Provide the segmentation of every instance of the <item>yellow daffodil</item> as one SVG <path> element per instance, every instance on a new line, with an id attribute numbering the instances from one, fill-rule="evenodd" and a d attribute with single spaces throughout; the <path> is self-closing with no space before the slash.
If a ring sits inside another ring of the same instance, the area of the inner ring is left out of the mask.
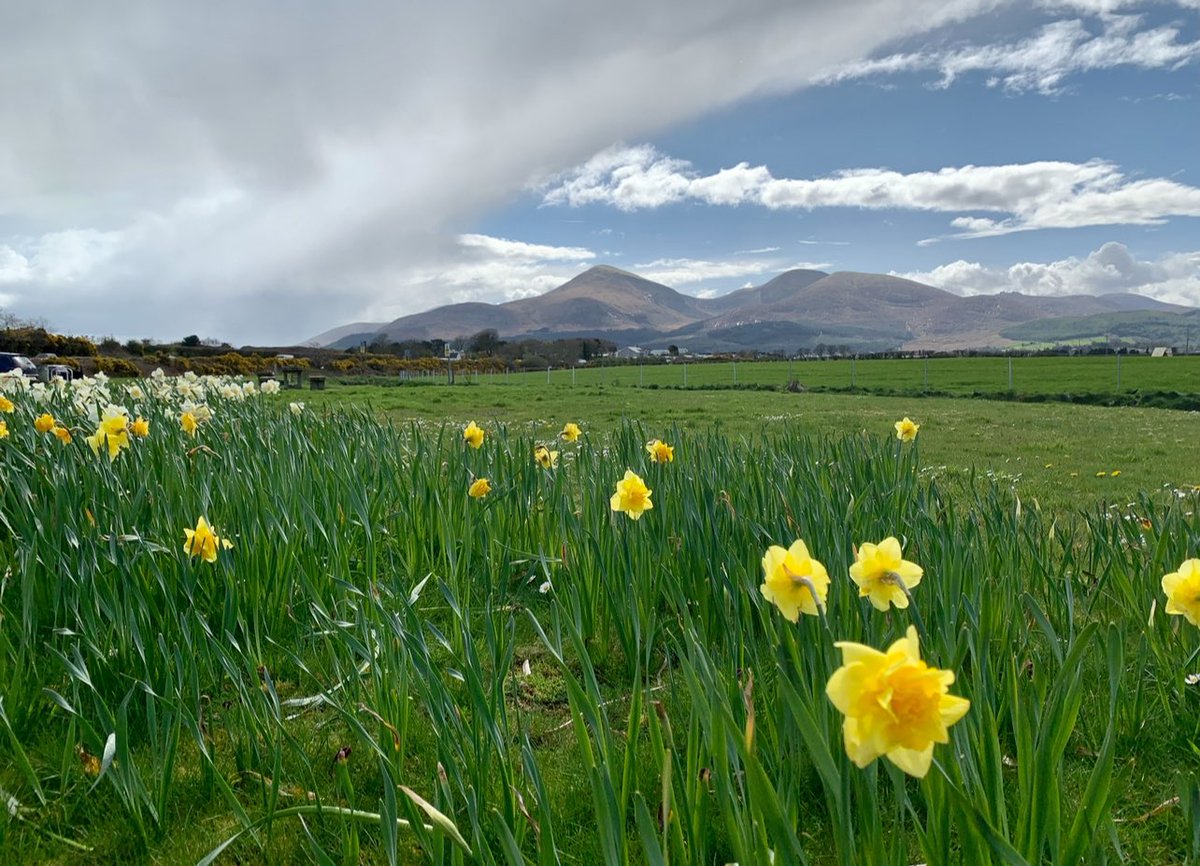
<path id="1" fill-rule="evenodd" d="M 202 515 L 198 520 L 196 529 L 184 529 L 185 537 L 184 552 L 190 556 L 199 557 L 211 563 L 216 561 L 219 548 L 230 549 L 234 545 L 227 539 L 218 537 Z"/>
<path id="2" fill-rule="evenodd" d="M 559 452 L 549 450 L 545 445 L 537 445 L 534 450 L 534 457 L 537 463 L 544 469 L 553 469 L 557 464 Z"/>
<path id="3" fill-rule="evenodd" d="M 35 430 L 40 433 L 47 433 L 53 430 L 56 425 L 54 417 L 48 413 L 44 413 L 34 420 L 34 424 Z"/>
<path id="4" fill-rule="evenodd" d="M 144 438 L 148 436 L 150 432 L 149 422 L 139 415 L 136 420 L 130 425 L 130 431 L 135 437 Z"/>
<path id="5" fill-rule="evenodd" d="M 674 448 L 661 440 L 655 439 L 647 443 L 646 450 L 654 462 L 659 463 L 666 463 L 673 462 L 674 458 Z"/>
<path id="6" fill-rule="evenodd" d="M 956 680 L 953 672 L 930 667 L 920 659 L 917 630 L 910 625 L 905 637 L 894 642 L 885 653 L 859 643 L 839 642 L 835 645 L 842 651 L 843 664 L 830 678 L 825 691 L 835 707 L 844 714 L 843 735 L 847 755 L 861 769 L 879 757 L 884 755 L 907 774 L 923 779 L 930 767 L 934 743 L 949 743 L 948 728 L 964 716 L 971 705 L 967 699 L 948 694 L 948 687 Z"/>
<path id="7" fill-rule="evenodd" d="M 905 588 L 910 590 L 919 584 L 923 575 L 923 569 L 915 563 L 902 559 L 900 542 L 894 537 L 888 537 L 878 544 L 864 543 L 858 548 L 856 561 L 849 568 L 850 577 L 859 587 L 859 597 L 866 597 L 877 610 L 886 611 L 893 604 L 900 609 L 909 606 Z"/>
<path id="8" fill-rule="evenodd" d="M 1182 615 L 1193 625 L 1200 626 L 1200 559 L 1193 558 L 1183 562 L 1177 571 L 1163 576 L 1161 584 L 1163 591 L 1167 596 L 1166 613 L 1174 615 Z"/>
<path id="9" fill-rule="evenodd" d="M 488 495 L 492 489 L 488 478 L 479 478 L 470 485 L 468 492 L 470 497 L 480 499 Z"/>
<path id="10" fill-rule="evenodd" d="M 6 397 L 0 394 L 0 412 L 8 413 L 12 413 L 15 408 L 14 404 Z"/>
<path id="11" fill-rule="evenodd" d="M 578 440 L 581 435 L 581 430 L 577 423 L 569 422 L 564 425 L 560 435 L 565 442 L 572 443 Z"/>
<path id="12" fill-rule="evenodd" d="M 54 434 L 58 441 L 64 445 L 70 444 L 73 438 L 69 429 L 63 426 L 56 426 L 53 431 Z"/>
<path id="13" fill-rule="evenodd" d="M 0 420 L 0 439 L 6 438 L 10 435 L 6 422 Z"/>
<path id="14" fill-rule="evenodd" d="M 642 478 L 630 470 L 627 470 L 622 480 L 617 483 L 615 492 L 610 499 L 610 506 L 613 511 L 620 511 L 626 513 L 628 517 L 634 520 L 639 520 L 644 511 L 652 509 L 653 505 L 650 498 L 652 492 L 645 484 Z"/>
<path id="15" fill-rule="evenodd" d="M 120 451 L 129 447 L 129 421 L 128 416 L 122 408 L 111 405 L 105 409 L 98 427 L 94 434 L 86 439 L 94 454 L 98 454 L 106 445 L 110 462 L 115 460 Z"/>
<path id="16" fill-rule="evenodd" d="M 914 441 L 918 433 L 920 425 L 914 422 L 906 416 L 900 421 L 895 422 L 895 429 L 897 438 L 903 442 L 910 442 Z"/>
<path id="17" fill-rule="evenodd" d="M 476 450 L 482 446 L 485 436 L 485 432 L 482 428 L 478 427 L 474 421 L 470 421 L 463 431 L 463 437 L 466 443 Z"/>
<path id="18" fill-rule="evenodd" d="M 760 589 L 764 598 L 777 606 L 783 616 L 794 623 L 798 621 L 800 612 L 810 615 L 817 615 L 819 607 L 824 608 L 830 582 L 825 567 L 818 561 L 811 558 L 804 542 L 798 539 L 787 549 L 773 545 L 769 547 L 762 559 L 764 579 Z"/>
<path id="19" fill-rule="evenodd" d="M 180 414 L 179 420 L 182 430 L 190 436 L 195 436 L 199 425 L 196 416 L 191 412 L 186 411 Z"/>
<path id="20" fill-rule="evenodd" d="M 1113 477 L 1117 477 L 1121 475 L 1121 470 L 1114 470 L 1110 472 L 1110 476 Z"/>

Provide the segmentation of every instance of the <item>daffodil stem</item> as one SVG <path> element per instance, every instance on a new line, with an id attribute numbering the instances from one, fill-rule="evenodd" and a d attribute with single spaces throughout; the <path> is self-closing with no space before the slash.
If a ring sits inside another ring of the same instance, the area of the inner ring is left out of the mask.
<path id="1" fill-rule="evenodd" d="M 910 590 L 903 580 L 897 580 L 896 582 L 907 599 L 909 604 L 907 609 L 910 613 L 913 623 L 917 629 L 922 644 L 926 646 L 931 646 L 930 636 L 926 629 L 918 607 L 916 605 Z"/>

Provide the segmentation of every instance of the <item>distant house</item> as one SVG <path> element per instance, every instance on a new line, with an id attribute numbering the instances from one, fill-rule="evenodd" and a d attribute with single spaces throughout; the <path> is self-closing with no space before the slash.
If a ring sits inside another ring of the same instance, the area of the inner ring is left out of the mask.
<path id="1" fill-rule="evenodd" d="M 645 352 L 641 347 L 635 346 L 629 346 L 619 349 L 614 353 L 616 358 L 638 358 L 644 356 Z"/>
<path id="2" fill-rule="evenodd" d="M 1151 353 L 1151 357 L 1157 358 L 1173 356 L 1174 352 L 1172 347 L 1155 347 Z"/>

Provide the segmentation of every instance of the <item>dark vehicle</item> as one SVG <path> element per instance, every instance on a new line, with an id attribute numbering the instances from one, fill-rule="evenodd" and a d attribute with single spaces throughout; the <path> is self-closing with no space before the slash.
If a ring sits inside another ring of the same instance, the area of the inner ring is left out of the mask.
<path id="1" fill-rule="evenodd" d="M 32 378 L 36 378 L 38 374 L 38 367 L 25 356 L 12 353 L 4 353 L 0 352 L 0 374 L 10 372 L 15 370 L 19 370 L 26 376 Z"/>

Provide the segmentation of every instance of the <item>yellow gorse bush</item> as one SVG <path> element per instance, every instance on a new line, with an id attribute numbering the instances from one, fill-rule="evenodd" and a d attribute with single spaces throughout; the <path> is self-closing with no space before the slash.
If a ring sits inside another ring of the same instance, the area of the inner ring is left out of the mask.
<path id="1" fill-rule="evenodd" d="M 922 779 L 928 772 L 935 743 L 949 743 L 948 727 L 961 719 L 969 709 L 970 701 L 947 693 L 955 678 L 953 672 L 929 667 L 920 657 L 916 627 L 909 626 L 905 637 L 895 641 L 885 653 L 854 642 L 837 642 L 844 663 L 829 679 L 826 692 L 835 707 L 844 715 L 843 736 L 846 753 L 858 767 L 865 767 L 882 755 L 908 774 Z"/>

